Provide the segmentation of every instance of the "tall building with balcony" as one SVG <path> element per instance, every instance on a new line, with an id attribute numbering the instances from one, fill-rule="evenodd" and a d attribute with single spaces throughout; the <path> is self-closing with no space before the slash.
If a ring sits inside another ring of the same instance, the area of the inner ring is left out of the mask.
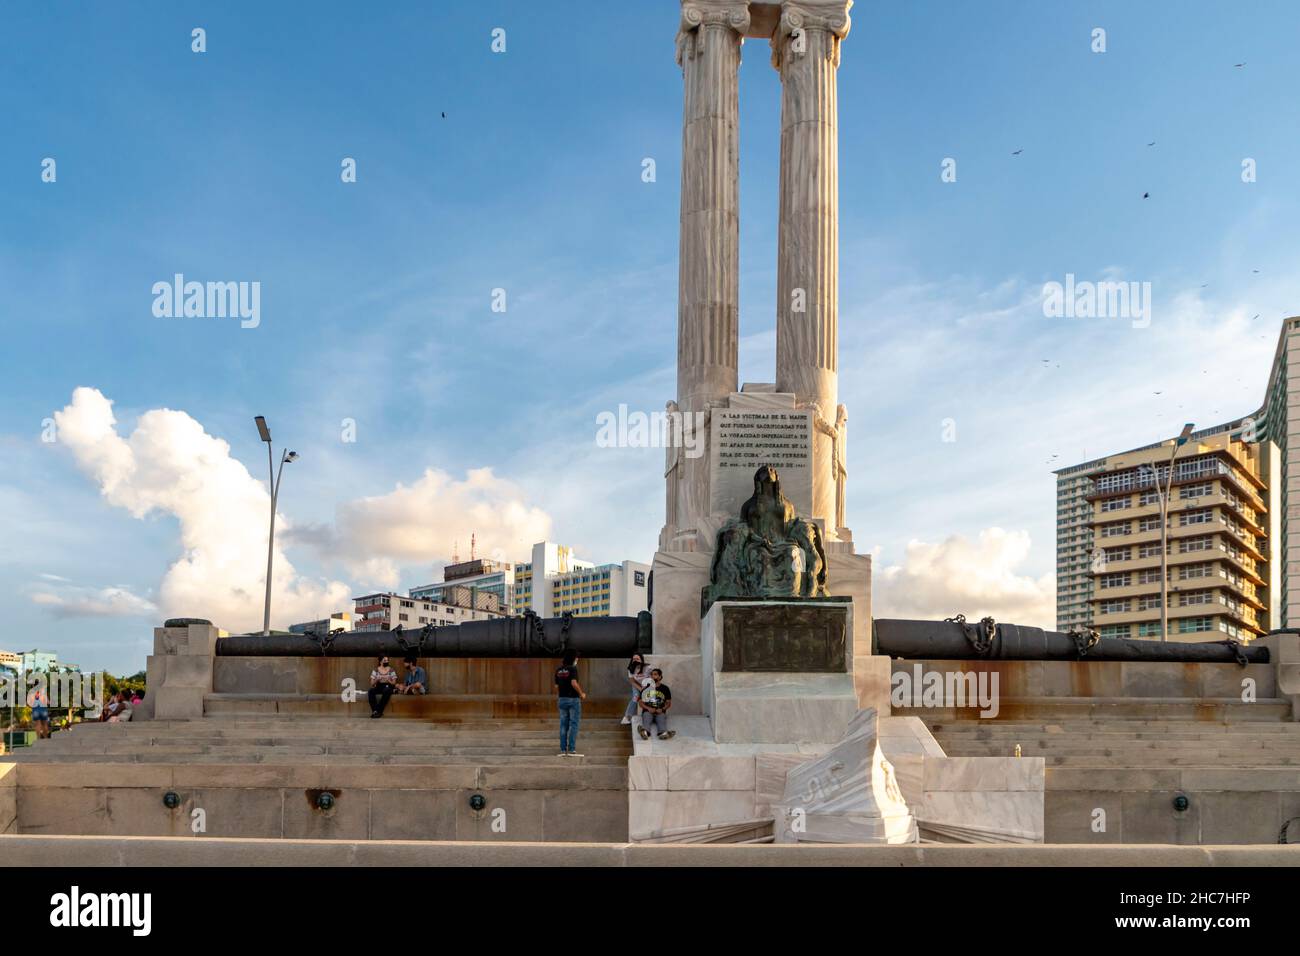
<path id="1" fill-rule="evenodd" d="M 1166 562 L 1168 640 L 1186 641 L 1233 639 L 1248 641 L 1274 627 L 1279 582 L 1276 565 L 1270 559 L 1270 543 L 1277 531 L 1277 481 L 1280 465 L 1277 447 L 1270 442 L 1252 442 L 1247 419 L 1195 432 L 1176 452 L 1168 509 Z M 1161 491 L 1167 486 L 1173 440 L 1058 470 L 1058 629 L 1091 624 L 1105 637 L 1161 638 Z"/>
<path id="2" fill-rule="evenodd" d="M 381 592 L 353 598 L 354 603 L 353 622 L 355 631 L 393 630 L 400 625 L 404 631 L 418 630 L 426 625 L 441 626 L 458 625 L 469 621 L 488 620 L 504 616 L 496 609 L 494 597 L 489 600 L 490 608 L 470 608 L 421 599 L 389 592 Z"/>
<path id="3" fill-rule="evenodd" d="M 578 616 L 632 616 L 648 608 L 648 589 L 649 565 L 633 561 L 599 565 L 575 558 L 572 548 L 542 541 L 533 546 L 532 561 L 515 564 L 513 607 L 517 615 L 529 608 L 542 617 L 556 617 L 568 612 Z"/>
<path id="4" fill-rule="evenodd" d="M 507 614 L 512 614 L 515 586 L 515 564 L 475 558 L 445 566 L 443 573 L 443 582 L 410 589 L 411 597 L 460 606 L 486 608 L 485 596 L 494 596 L 496 608 Z"/>
<path id="5" fill-rule="evenodd" d="M 1245 420 L 1245 434 L 1256 441 L 1272 443 L 1277 449 L 1279 465 L 1275 481 L 1278 503 L 1275 513 L 1278 527 L 1274 536 L 1274 569 L 1278 578 L 1276 627 L 1300 627 L 1300 315 L 1283 321 L 1261 409 Z"/>

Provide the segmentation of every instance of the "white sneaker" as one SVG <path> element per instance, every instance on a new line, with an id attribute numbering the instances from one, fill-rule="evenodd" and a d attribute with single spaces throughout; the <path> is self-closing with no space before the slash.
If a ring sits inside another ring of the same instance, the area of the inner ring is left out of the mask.
<path id="1" fill-rule="evenodd" d="M 570 752 L 569 755 L 571 757 L 580 758 L 584 756 L 580 753 L 574 752 Z"/>
<path id="2" fill-rule="evenodd" d="M 620 722 L 623 725 L 630 725 L 632 722 L 631 718 L 625 715 Z"/>
<path id="3" fill-rule="evenodd" d="M 568 752 L 566 751 L 562 751 L 557 755 L 560 757 L 565 757 L 569 756 Z"/>

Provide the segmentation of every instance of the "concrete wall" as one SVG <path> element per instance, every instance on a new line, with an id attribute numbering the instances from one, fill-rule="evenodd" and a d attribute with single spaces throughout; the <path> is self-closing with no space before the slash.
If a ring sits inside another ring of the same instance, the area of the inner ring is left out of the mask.
<path id="1" fill-rule="evenodd" d="M 1234 663 L 1178 663 L 1071 661 L 906 660 L 893 659 L 892 672 L 912 675 L 919 664 L 925 672 L 997 673 L 999 694 L 1008 698 L 1055 697 L 1096 698 L 1241 698 L 1243 678 L 1253 678 L 1257 698 L 1274 698 L 1277 693 L 1277 667 L 1273 663 L 1248 665 L 1244 668 Z"/>
<path id="2" fill-rule="evenodd" d="M 1054 843 L 1106 844 L 1155 842 L 1184 845 L 1276 843 L 1283 822 L 1300 816 L 1300 766 L 1274 769 L 1241 768 L 1223 769 L 1203 768 L 1048 768 L 1046 774 L 1046 842 Z M 1181 793 L 1190 800 L 1186 811 L 1175 810 L 1172 800 Z M 1300 839 L 1300 818 L 1288 829 L 1292 839 Z M 1094 829 L 1104 818 L 1104 832 Z"/>
<path id="3" fill-rule="evenodd" d="M 362 692 L 369 687 L 369 676 L 376 663 L 372 658 L 317 657 L 220 657 L 214 657 L 213 690 L 218 693 L 249 694 L 341 694 L 344 679 L 351 678 Z M 554 673 L 560 661 L 551 659 L 496 658 L 419 658 L 419 665 L 427 670 L 433 695 L 523 695 L 554 697 Z M 594 659 L 579 660 L 579 678 L 590 697 L 624 698 L 626 660 Z M 405 672 L 399 658 L 392 659 L 400 674 Z"/>
<path id="4" fill-rule="evenodd" d="M 114 838 L 0 835 L 0 856 L 12 867 L 47 866 L 355 866 L 608 866 L 619 867 L 696 866 L 850 866 L 854 867 L 987 866 L 1233 867 L 1242 866 L 1300 866 L 1300 846 L 1221 847 L 1125 846 L 973 846 L 945 845 L 870 846 L 764 845 L 653 845 L 570 843 L 566 844 L 370 842 L 288 840 L 273 843 L 212 837 L 167 839 L 143 837 Z"/>
<path id="5" fill-rule="evenodd" d="M 626 841 L 628 814 L 625 767 L 581 768 L 534 766 L 371 765 L 367 766 L 72 763 L 60 764 L 18 763 L 15 815 L 18 833 L 111 836 L 191 836 L 194 809 L 204 810 L 207 836 L 337 840 Z M 328 812 L 315 808 L 315 797 L 327 789 L 336 800 Z M 488 800 L 484 812 L 471 810 L 469 798 L 479 792 Z M 162 798 L 170 790 L 182 799 L 178 808 L 167 809 Z M 12 770 L 0 778 L 0 794 L 14 777 Z M 0 832 L 3 828 L 5 797 L 0 795 Z"/>
<path id="6" fill-rule="evenodd" d="M 12 763 L 0 763 L 0 834 L 17 833 L 17 765 Z"/>

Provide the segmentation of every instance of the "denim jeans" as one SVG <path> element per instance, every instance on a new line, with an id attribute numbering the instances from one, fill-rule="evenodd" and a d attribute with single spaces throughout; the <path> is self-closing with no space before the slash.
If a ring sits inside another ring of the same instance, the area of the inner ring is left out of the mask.
<path id="1" fill-rule="evenodd" d="M 576 743 L 581 715 L 581 698 L 559 698 L 558 702 L 560 722 L 560 735 L 561 751 L 571 753 L 576 752 Z"/>
<path id="2" fill-rule="evenodd" d="M 648 732 L 661 734 L 668 732 L 668 718 L 666 713 L 652 713 L 649 711 L 642 712 L 642 725 Z"/>

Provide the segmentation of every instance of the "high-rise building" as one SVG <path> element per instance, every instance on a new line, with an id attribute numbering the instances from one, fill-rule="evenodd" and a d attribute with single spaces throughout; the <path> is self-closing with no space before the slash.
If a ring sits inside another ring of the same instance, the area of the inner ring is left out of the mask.
<path id="1" fill-rule="evenodd" d="M 1249 423 L 1241 420 L 1193 433 L 1174 458 L 1167 527 L 1168 639 L 1183 641 L 1234 639 L 1248 641 L 1274 627 L 1276 586 L 1269 557 L 1271 529 L 1277 509 L 1268 488 L 1279 464 L 1274 444 L 1242 440 Z M 1058 629 L 1090 624 L 1104 637 L 1161 638 L 1161 492 L 1167 486 L 1173 439 L 1067 468 L 1058 472 Z"/>
<path id="2" fill-rule="evenodd" d="M 1277 449 L 1278 461 L 1276 484 L 1278 506 L 1275 510 L 1276 531 L 1273 537 L 1273 567 L 1278 583 L 1275 601 L 1277 605 L 1276 627 L 1300 627 L 1300 316 L 1284 319 L 1261 408 L 1246 420 L 1246 432 L 1254 440 L 1271 442 Z"/>
<path id="3" fill-rule="evenodd" d="M 515 565 L 486 559 L 477 558 L 444 567 L 442 582 L 411 589 L 410 595 L 415 598 L 468 607 L 487 607 L 482 598 L 488 594 L 495 597 L 495 608 L 507 614 L 512 614 L 515 585 Z"/>
<path id="4" fill-rule="evenodd" d="M 1227 634 L 1247 638 L 1263 629 L 1300 626 L 1300 316 L 1284 318 L 1261 407 L 1253 414 L 1196 432 L 1178 455 L 1170 513 L 1170 639 Z M 1154 632 L 1158 636 L 1158 600 L 1145 588 L 1153 574 L 1158 586 L 1158 500 L 1149 478 L 1150 465 L 1165 475 L 1171 443 L 1166 441 L 1057 470 L 1057 628 L 1091 624 L 1105 633 L 1149 637 L 1153 632 L 1150 604 L 1155 601 Z M 1124 498 L 1131 499 L 1129 516 L 1136 522 L 1128 538 L 1120 533 Z M 1211 495 L 1184 498 L 1184 485 L 1203 488 L 1209 484 Z M 1188 576 L 1198 565 L 1210 568 L 1209 583 Z M 1130 544 L 1132 555 L 1122 567 L 1111 562 Z M 1125 570 L 1134 578 L 1124 589 L 1115 587 Z M 1196 548 L 1207 543 L 1210 556 L 1198 561 Z M 1216 613 L 1195 612 L 1208 599 Z M 1154 499 L 1156 544 L 1150 540 Z M 1144 553 L 1156 555 L 1154 573 Z M 1131 481 L 1127 496 L 1115 487 Z M 1119 611 L 1126 597 L 1133 609 Z M 1133 473 L 1145 466 L 1145 479 Z"/>
<path id="5" fill-rule="evenodd" d="M 566 612 L 579 616 L 631 616 L 648 608 L 648 579 L 650 568 L 648 564 L 632 561 L 597 566 L 593 562 L 576 559 L 571 548 L 548 542 L 533 545 L 532 561 L 515 565 L 513 607 L 517 615 L 529 608 L 542 617 L 559 616 Z"/>
<path id="6" fill-rule="evenodd" d="M 468 621 L 493 619 L 503 616 L 496 608 L 490 610 L 462 607 L 386 592 L 354 597 L 354 631 L 393 630 L 399 625 L 405 630 L 418 630 L 426 625 L 443 626 L 462 624 Z"/>

